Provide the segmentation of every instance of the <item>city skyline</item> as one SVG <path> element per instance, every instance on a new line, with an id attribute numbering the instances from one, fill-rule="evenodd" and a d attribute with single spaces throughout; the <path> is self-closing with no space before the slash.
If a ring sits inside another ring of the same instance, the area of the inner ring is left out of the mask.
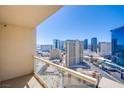
<path id="1" fill-rule="evenodd" d="M 98 41 L 105 41 L 110 42 L 111 40 L 111 34 L 110 30 L 124 25 L 124 18 L 123 20 L 124 12 L 124 6 L 85 6 L 81 5 L 83 6 L 65 6 L 51 16 L 37 27 L 37 44 L 52 44 L 52 40 L 55 39 L 65 40 L 72 39 L 77 39 L 81 40 L 88 39 L 88 40 L 90 44 L 90 39 L 93 37 L 97 37 Z"/>

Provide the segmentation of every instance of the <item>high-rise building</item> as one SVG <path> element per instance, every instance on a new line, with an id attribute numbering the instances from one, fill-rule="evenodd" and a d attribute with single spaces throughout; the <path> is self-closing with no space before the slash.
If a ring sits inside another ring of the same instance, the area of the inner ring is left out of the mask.
<path id="1" fill-rule="evenodd" d="M 64 41 L 60 41 L 60 48 L 63 52 L 64 48 Z"/>
<path id="2" fill-rule="evenodd" d="M 99 54 L 103 56 L 106 55 L 111 55 L 111 43 L 109 42 L 99 42 Z"/>
<path id="3" fill-rule="evenodd" d="M 117 45 L 117 39 L 115 39 L 113 38 L 111 42 L 112 42 L 112 55 L 115 55 L 116 54 L 116 50 L 115 52 Z"/>
<path id="4" fill-rule="evenodd" d="M 112 36 L 112 61 L 118 64 L 119 65 L 123 66 L 124 68 L 124 26 L 111 30 Z"/>
<path id="5" fill-rule="evenodd" d="M 86 39 L 83 41 L 83 45 L 84 49 L 88 49 L 88 39 Z"/>
<path id="6" fill-rule="evenodd" d="M 95 37 L 91 39 L 91 51 L 96 52 L 97 52 L 97 38 Z"/>
<path id="7" fill-rule="evenodd" d="M 77 40 L 67 40 L 65 43 L 66 47 L 65 45 L 66 49 L 65 47 L 66 55 L 66 66 L 68 67 L 72 66 L 81 62 L 83 62 L 83 45 L 81 41 Z"/>
<path id="8" fill-rule="evenodd" d="M 40 45 L 40 48 L 42 52 L 50 52 L 52 49 L 52 45 Z"/>
<path id="9" fill-rule="evenodd" d="M 53 48 L 61 49 L 60 48 L 60 40 L 56 39 L 54 39 L 53 42 Z"/>

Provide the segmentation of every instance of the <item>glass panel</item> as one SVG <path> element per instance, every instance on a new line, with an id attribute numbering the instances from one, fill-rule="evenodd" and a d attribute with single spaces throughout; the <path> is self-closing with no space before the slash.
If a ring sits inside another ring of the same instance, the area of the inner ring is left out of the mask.
<path id="1" fill-rule="evenodd" d="M 34 70 L 47 84 L 49 88 L 73 88 L 71 87 L 78 88 L 91 88 L 89 87 L 95 88 L 96 86 L 96 85 L 86 82 L 88 81 L 83 80 L 80 78 L 73 76 L 75 75 L 70 74 L 70 72 L 64 71 L 60 68 L 58 68 L 52 65 L 46 64 L 45 62 L 38 59 L 34 59 Z"/>

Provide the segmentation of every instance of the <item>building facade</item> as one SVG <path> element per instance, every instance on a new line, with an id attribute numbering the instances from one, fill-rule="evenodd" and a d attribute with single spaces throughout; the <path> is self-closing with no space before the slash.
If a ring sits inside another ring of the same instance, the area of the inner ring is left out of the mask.
<path id="1" fill-rule="evenodd" d="M 65 48 L 66 54 L 66 66 L 69 67 L 70 67 L 81 62 L 83 62 L 83 43 L 81 41 L 77 40 L 67 40 L 65 46 L 66 44 Z"/>
<path id="2" fill-rule="evenodd" d="M 52 49 L 52 45 L 40 45 L 40 48 L 42 52 L 50 52 Z"/>
<path id="3" fill-rule="evenodd" d="M 122 27 L 121 27 L 111 30 L 112 36 L 111 43 L 112 41 L 112 61 L 118 64 L 119 65 L 124 67 L 124 26 Z"/>
<path id="4" fill-rule="evenodd" d="M 64 51 L 64 41 L 60 41 L 60 50 Z"/>
<path id="5" fill-rule="evenodd" d="M 86 39 L 83 41 L 83 45 L 84 49 L 88 49 L 88 39 Z"/>
<path id="6" fill-rule="evenodd" d="M 111 55 L 111 43 L 109 42 L 99 42 L 99 53 L 102 57 L 103 56 Z"/>
<path id="7" fill-rule="evenodd" d="M 91 39 L 91 51 L 96 52 L 97 52 L 97 38 L 95 37 Z"/>
<path id="8" fill-rule="evenodd" d="M 54 39 L 53 42 L 53 46 L 54 50 L 55 48 L 60 49 L 60 40 L 56 39 Z"/>

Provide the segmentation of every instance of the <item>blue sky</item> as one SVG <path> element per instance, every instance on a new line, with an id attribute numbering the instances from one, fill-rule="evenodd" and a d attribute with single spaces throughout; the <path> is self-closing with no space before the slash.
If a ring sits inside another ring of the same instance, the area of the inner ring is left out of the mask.
<path id="1" fill-rule="evenodd" d="M 98 41 L 106 41 L 110 42 L 111 40 L 111 34 L 110 30 L 124 25 L 124 6 L 87 6 L 81 5 L 83 6 L 65 6 L 59 10 L 43 22 L 37 27 L 37 44 L 52 44 L 54 38 L 55 39 L 65 40 L 68 39 L 76 39 L 83 40 L 87 38 L 89 42 L 92 37 L 97 37 Z"/>

